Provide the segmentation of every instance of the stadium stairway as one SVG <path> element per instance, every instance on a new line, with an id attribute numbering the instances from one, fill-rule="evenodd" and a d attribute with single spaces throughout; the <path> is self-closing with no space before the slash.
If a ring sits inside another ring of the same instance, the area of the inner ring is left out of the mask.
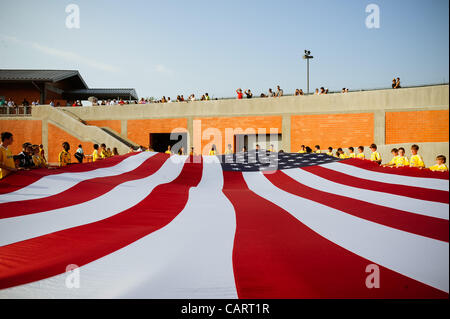
<path id="1" fill-rule="evenodd" d="M 42 105 L 38 107 L 33 107 L 32 112 L 32 117 L 39 118 L 58 127 L 81 141 L 91 142 L 98 144 L 104 143 L 111 148 L 117 147 L 119 153 L 123 154 L 128 152 L 130 146 L 137 147 L 139 146 L 127 138 L 119 135 L 108 127 L 99 127 L 91 125 L 87 125 L 85 122 L 69 111 L 60 109 L 46 105 Z"/>

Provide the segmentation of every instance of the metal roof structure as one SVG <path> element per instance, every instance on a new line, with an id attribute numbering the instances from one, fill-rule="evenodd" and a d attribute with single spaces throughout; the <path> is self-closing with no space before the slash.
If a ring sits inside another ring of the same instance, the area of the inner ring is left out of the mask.
<path id="1" fill-rule="evenodd" d="M 138 96 L 135 89 L 129 88 L 90 88 L 85 89 L 80 89 L 63 92 L 63 97 L 69 100 L 77 99 L 80 100 L 87 100 L 89 97 L 94 96 L 100 100 L 111 99 L 137 100 L 138 100 Z"/>
<path id="2" fill-rule="evenodd" d="M 111 99 L 138 100 L 138 96 L 134 88 L 89 88 L 88 86 L 77 70 L 47 70 L 25 69 L 0 69 L 0 83 L 11 83 L 32 82 L 41 92 L 41 99 L 45 99 L 45 87 L 57 87 L 57 91 L 64 98 L 68 100 L 86 100 L 90 97 L 94 96 L 100 100 Z"/>
<path id="3" fill-rule="evenodd" d="M 51 82 L 55 83 L 72 77 L 78 77 L 81 82 L 85 88 L 89 88 L 77 70 L 37 70 L 15 69 L 0 69 L 0 81 L 26 81 L 47 82 Z"/>

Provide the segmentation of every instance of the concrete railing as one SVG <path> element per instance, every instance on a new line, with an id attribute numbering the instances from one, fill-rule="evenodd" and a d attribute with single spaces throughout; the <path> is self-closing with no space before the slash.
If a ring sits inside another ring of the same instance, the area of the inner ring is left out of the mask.
<path id="1" fill-rule="evenodd" d="M 295 96 L 285 96 L 280 98 L 236 99 L 184 102 L 138 104 L 83 107 L 62 107 L 85 121 L 94 120 L 116 120 L 158 118 L 201 117 L 219 116 L 276 115 L 340 113 L 387 111 L 427 108 L 449 108 L 449 85 L 438 85 L 424 87 L 356 92 L 321 95 Z"/>
<path id="2" fill-rule="evenodd" d="M 128 153 L 129 148 L 126 144 L 100 128 L 96 126 L 86 125 L 81 122 L 72 116 L 61 110 L 60 109 L 45 105 L 40 105 L 42 106 L 33 107 L 32 116 L 52 124 L 60 128 L 80 140 L 99 144 L 104 143 L 111 148 L 117 147 L 120 154 Z M 45 141 L 45 136 L 42 137 Z M 44 143 L 45 146 L 48 143 Z"/>

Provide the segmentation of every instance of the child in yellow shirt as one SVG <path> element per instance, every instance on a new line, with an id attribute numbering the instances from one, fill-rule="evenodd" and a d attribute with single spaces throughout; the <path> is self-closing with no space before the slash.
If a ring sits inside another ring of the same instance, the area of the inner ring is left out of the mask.
<path id="1" fill-rule="evenodd" d="M 32 160 L 33 158 L 34 167 L 37 168 L 46 167 L 46 164 L 40 154 L 40 150 L 38 145 L 33 145 L 32 149 L 33 151 Z"/>
<path id="2" fill-rule="evenodd" d="M 365 159 L 364 148 L 364 146 L 359 146 L 358 149 L 358 155 L 357 153 L 356 158 L 363 159 Z"/>
<path id="3" fill-rule="evenodd" d="M 109 158 L 108 153 L 106 149 L 106 144 L 103 143 L 99 146 L 101 147 L 101 151 L 100 154 L 102 159 L 108 158 L 108 156 Z"/>
<path id="4" fill-rule="evenodd" d="M 371 157 L 371 161 L 375 162 L 379 164 L 381 164 L 382 160 L 380 155 L 377 151 L 377 146 L 376 144 L 372 144 L 370 145 L 370 149 L 372 152 Z"/>
<path id="5" fill-rule="evenodd" d="M 298 153 L 306 153 L 306 146 L 305 145 L 301 145 L 300 150 L 299 149 Z"/>
<path id="6" fill-rule="evenodd" d="M 438 155 L 436 158 L 436 164 L 428 168 L 432 171 L 439 171 L 443 172 L 448 171 L 448 169 L 446 165 L 445 166 L 446 161 L 446 157 L 443 155 Z"/>
<path id="7" fill-rule="evenodd" d="M 406 156 L 405 155 L 406 152 L 404 148 L 402 147 L 401 146 L 398 150 L 399 155 L 398 156 L 395 165 L 397 167 L 409 166 L 409 162 Z"/>
<path id="8" fill-rule="evenodd" d="M 389 163 L 382 165 L 383 166 L 390 167 L 394 167 L 396 166 L 396 162 L 399 155 L 399 150 L 397 148 L 393 148 L 391 151 L 391 153 L 393 156 L 393 157 Z"/>
<path id="9" fill-rule="evenodd" d="M 411 146 L 411 151 L 412 155 L 410 159 L 410 167 L 426 168 L 422 158 L 418 153 L 419 147 L 419 146 L 415 144 Z"/>
<path id="10" fill-rule="evenodd" d="M 171 154 L 169 155 L 173 154 L 171 150 L 171 146 L 169 144 L 168 147 L 166 151 L 165 150 L 165 154 Z"/>
<path id="11" fill-rule="evenodd" d="M 336 154 L 339 158 L 344 159 L 348 158 L 348 155 L 344 152 L 342 148 L 338 148 L 337 152 Z"/>
<path id="12" fill-rule="evenodd" d="M 348 148 L 349 150 L 348 158 L 356 158 L 356 153 L 355 155 L 354 148 L 351 146 Z"/>
<path id="13" fill-rule="evenodd" d="M 319 145 L 315 145 L 315 149 L 314 153 L 321 153 L 320 146 Z"/>
<path id="14" fill-rule="evenodd" d="M 216 147 L 213 143 L 211 150 L 209 151 L 209 155 L 216 155 L 217 151 L 216 152 Z M 259 145 L 256 145 L 256 149 L 259 150 Z"/>
<path id="15" fill-rule="evenodd" d="M 333 156 L 333 148 L 332 147 L 328 147 L 328 152 L 326 154 L 330 156 Z"/>
<path id="16" fill-rule="evenodd" d="M 62 145 L 63 149 L 63 151 L 61 151 L 58 158 L 59 160 L 59 166 L 62 167 L 66 166 L 69 164 L 71 164 L 71 156 L 69 152 L 68 151 L 70 150 L 70 146 L 68 142 L 64 142 Z"/>
<path id="17" fill-rule="evenodd" d="M 98 144 L 94 144 L 94 146 L 93 144 L 94 150 L 92 154 L 92 161 L 94 162 L 98 160 L 101 160 L 102 158 L 98 150 L 99 149 L 99 145 Z"/>
<path id="18" fill-rule="evenodd" d="M 13 143 L 13 134 L 9 132 L 3 132 L 1 133 L 0 156 L 0 179 L 1 179 L 12 173 L 17 171 L 13 155 L 12 154 L 8 147 L 10 145 Z"/>

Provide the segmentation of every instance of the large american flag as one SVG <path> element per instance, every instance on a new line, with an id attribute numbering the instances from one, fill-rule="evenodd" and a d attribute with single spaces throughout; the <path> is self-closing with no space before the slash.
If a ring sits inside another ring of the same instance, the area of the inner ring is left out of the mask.
<path id="1" fill-rule="evenodd" d="M 324 154 L 267 153 L 263 151 L 229 155 L 192 157 L 148 152 L 133 153 L 93 163 L 71 165 L 57 170 L 42 169 L 19 172 L 0 181 L 0 298 L 449 298 L 449 174 L 409 168 L 383 168 L 369 161 L 356 159 L 341 160 Z M 368 287 L 367 282 L 370 266 L 378 269 L 378 287 Z M 67 278 L 77 270 L 78 286 L 67 286 Z"/>

